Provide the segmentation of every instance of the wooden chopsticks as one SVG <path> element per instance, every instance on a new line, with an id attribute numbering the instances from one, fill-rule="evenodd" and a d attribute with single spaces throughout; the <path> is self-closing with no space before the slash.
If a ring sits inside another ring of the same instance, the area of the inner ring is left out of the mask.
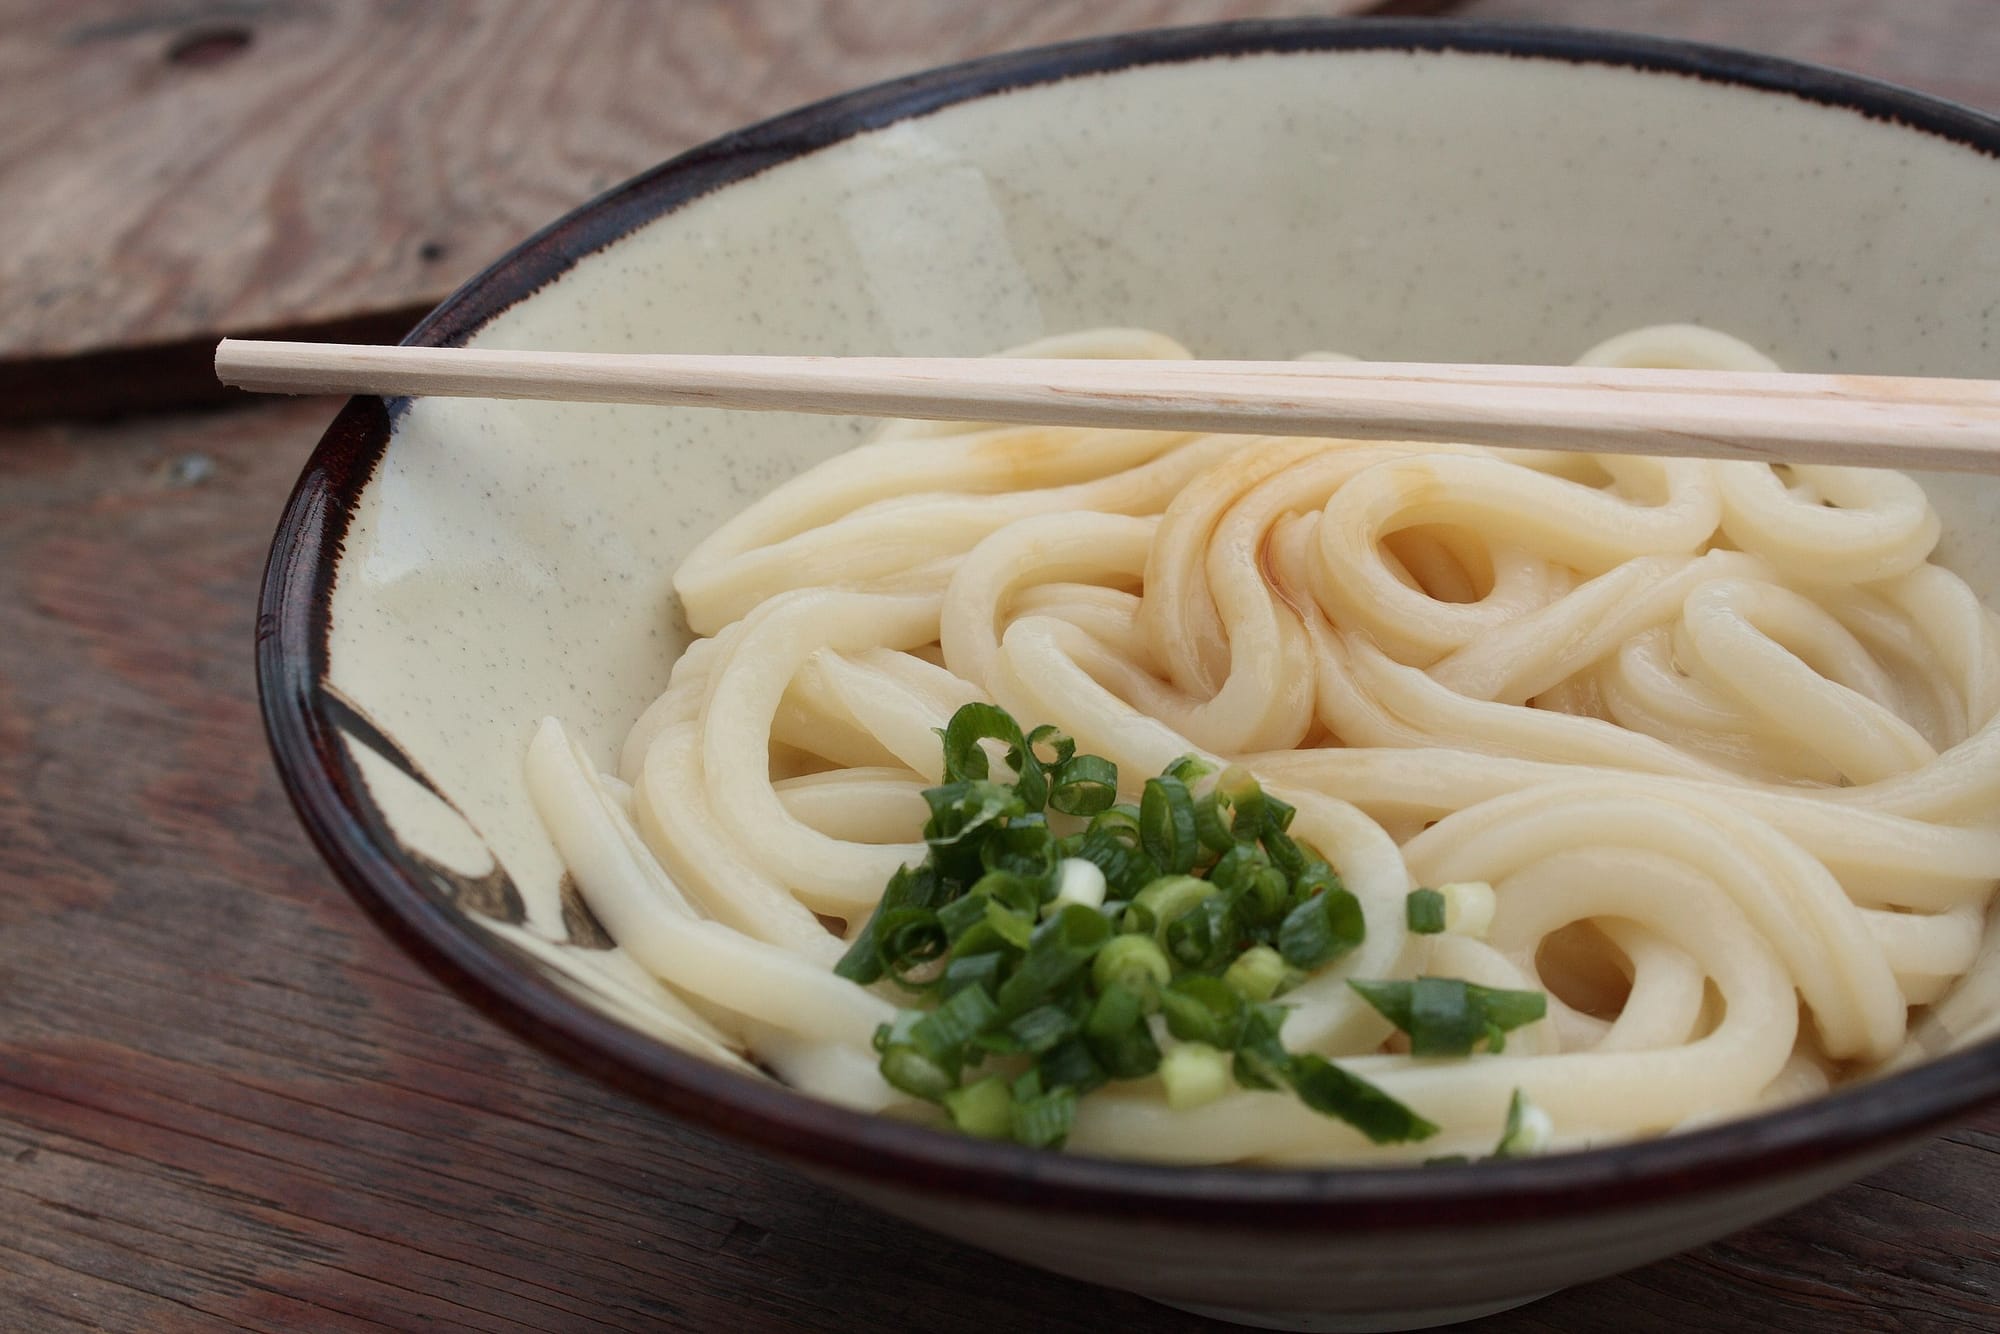
<path id="1" fill-rule="evenodd" d="M 545 399 L 1035 424 L 1468 442 L 1577 451 L 1967 471 L 2000 471 L 2000 381 L 1875 376 L 1425 363 L 826 357 L 574 353 L 223 340 L 215 366 L 222 382 L 252 391 Z"/>

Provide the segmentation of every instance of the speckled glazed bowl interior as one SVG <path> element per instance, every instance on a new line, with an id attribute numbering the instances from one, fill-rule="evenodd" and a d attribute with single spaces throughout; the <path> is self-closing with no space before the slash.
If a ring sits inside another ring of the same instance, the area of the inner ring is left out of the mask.
<path id="1" fill-rule="evenodd" d="M 860 92 L 720 140 L 620 188 L 527 242 L 431 315 L 411 341 L 592 350 L 975 354 L 1078 326 L 1148 325 L 1215 357 L 1278 357 L 1323 346 L 1386 359 L 1565 361 L 1605 335 L 1648 322 L 1698 320 L 1750 340 L 1792 368 L 1983 376 L 2000 373 L 2000 125 L 1985 117 L 1846 76 L 1692 46 L 1552 30 L 1303 22 L 1144 34 L 998 58 Z M 674 565 L 722 516 L 868 430 L 855 420 L 518 402 L 355 400 L 332 426 L 292 499 L 275 544 L 260 624 L 260 676 L 278 764 L 310 830 L 362 904 L 470 999 L 547 1048 L 686 1119 L 769 1150 L 888 1209 L 1009 1255 L 1167 1300 L 1296 1328 L 1400 1328 L 1488 1310 L 1669 1253 L 1787 1208 L 1873 1168 L 2000 1089 L 2000 962 L 1990 937 L 1979 971 L 1919 1027 L 1929 1062 L 1801 1107 L 1658 1141 L 1537 1160 L 1401 1171 L 1183 1169 L 1035 1153 L 846 1112 L 708 1065 L 656 1041 L 627 984 L 634 968 L 583 912 L 526 800 L 521 761 L 536 720 L 557 714 L 606 762 L 688 638 L 669 589 Z M 1948 526 L 1941 559 L 2000 600 L 2000 483 L 1981 477 L 1932 487 Z"/>

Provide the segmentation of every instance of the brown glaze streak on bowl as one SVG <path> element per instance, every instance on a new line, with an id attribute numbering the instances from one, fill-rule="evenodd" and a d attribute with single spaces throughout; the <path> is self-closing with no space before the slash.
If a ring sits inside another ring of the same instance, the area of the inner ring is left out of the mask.
<path id="1" fill-rule="evenodd" d="M 1741 1186 L 1842 1160 L 1886 1155 L 2000 1097 L 2000 1037 L 1900 1074 L 1767 1114 L 1661 1139 L 1551 1157 L 1410 1170 L 1193 1168 L 1085 1157 L 984 1142 L 839 1108 L 774 1085 L 747 1078 L 634 1033 L 564 992 L 514 949 L 471 924 L 439 894 L 370 801 L 323 691 L 333 577 L 351 509 L 386 447 L 401 402 L 353 399 L 326 432 L 287 505 L 267 566 L 258 620 L 257 669 L 267 729 L 284 783 L 311 837 L 357 900 L 392 937 L 479 1009 L 552 1055 L 677 1117 L 817 1169 L 879 1183 L 1076 1213 L 1330 1232 L 1571 1216 Z M 1627 67 L 1791 95 L 1908 126 L 2000 158 L 2000 120 L 1850 74 L 1690 43 L 1573 30 L 1450 22 L 1298 21 L 1229 24 L 1113 37 L 1011 54 L 912 76 L 832 99 L 716 140 L 614 189 L 536 235 L 455 293 L 409 335 L 406 344 L 454 345 L 597 249 L 704 194 L 866 130 L 1003 90 L 1136 66 L 1270 52 L 1376 49 L 1483 53 Z"/>

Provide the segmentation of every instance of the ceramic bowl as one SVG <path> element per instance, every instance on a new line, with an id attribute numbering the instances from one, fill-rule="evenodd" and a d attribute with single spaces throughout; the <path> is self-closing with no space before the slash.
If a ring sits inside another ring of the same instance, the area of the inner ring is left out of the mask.
<path id="1" fill-rule="evenodd" d="M 2000 122 L 1868 80 L 1739 53 L 1628 36 L 1448 23 L 1299 21 L 1136 34 L 999 57 L 877 86 L 724 137 L 617 188 L 511 252 L 425 319 L 411 343 L 600 350 L 977 355 L 1056 330 L 1121 323 L 1166 330 L 1208 356 L 1263 358 L 1330 346 L 1388 359 L 1565 361 L 1609 333 L 1645 323 L 1694 319 L 1741 335 L 1792 368 L 1987 376 L 2000 371 Z M 258 668 L 278 766 L 309 831 L 360 902 L 446 981 L 532 1042 L 690 1122 L 772 1153 L 889 1211 L 1031 1264 L 1251 1322 L 1298 1328 L 1406 1328 L 1473 1315 L 1657 1258 L 1776 1214 L 1878 1167 L 2000 1090 L 2000 951 L 1919 1029 L 1930 1062 L 1802 1106 L 1664 1139 L 1549 1158 L 1414 1170 L 1185 1169 L 1030 1151 L 847 1112 L 706 1063 L 657 1041 L 627 985 L 634 968 L 583 912 L 524 795 L 521 760 L 537 719 L 557 714 L 606 761 L 686 641 L 669 575 L 697 537 L 771 485 L 859 440 L 863 421 L 583 405 L 355 399 L 328 430 L 283 515 L 263 594 Z M 2000 485 L 1981 477 L 1934 488 L 1950 532 L 1940 558 L 2000 599 Z"/>

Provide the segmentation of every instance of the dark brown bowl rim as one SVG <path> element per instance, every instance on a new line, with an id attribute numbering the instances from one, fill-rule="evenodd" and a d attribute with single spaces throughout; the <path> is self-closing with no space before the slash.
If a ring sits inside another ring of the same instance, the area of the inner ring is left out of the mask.
<path id="1" fill-rule="evenodd" d="M 1630 1207 L 1889 1154 L 2000 1096 L 2000 1039 L 1795 1107 L 1655 1140 L 1540 1158 L 1422 1169 L 1186 1167 L 1037 1151 L 979 1141 L 844 1109 L 721 1068 L 632 1031 L 572 996 L 511 948 L 445 903 L 375 809 L 341 736 L 341 710 L 323 689 L 334 575 L 349 515 L 388 442 L 401 403 L 355 398 L 338 414 L 305 468 L 276 531 L 260 598 L 256 669 L 266 728 L 284 785 L 311 838 L 355 898 L 388 934 L 476 1007 L 546 1052 L 678 1118 L 825 1173 L 870 1183 L 1055 1210 L 1237 1227 L 1335 1230 L 1529 1219 Z M 2000 157 L 2000 121 L 1967 108 L 1839 71 L 1703 44 L 1586 30 L 1459 21 L 1305 19 L 1233 23 L 1111 36 L 990 57 L 872 86 L 780 116 L 700 146 L 607 192 L 537 234 L 456 291 L 406 337 L 406 344 L 454 345 L 587 255 L 698 196 L 871 128 L 1006 90 L 1139 66 L 1265 53 L 1382 50 L 1473 53 L 1616 66 L 1781 93 L 1891 121 Z"/>

